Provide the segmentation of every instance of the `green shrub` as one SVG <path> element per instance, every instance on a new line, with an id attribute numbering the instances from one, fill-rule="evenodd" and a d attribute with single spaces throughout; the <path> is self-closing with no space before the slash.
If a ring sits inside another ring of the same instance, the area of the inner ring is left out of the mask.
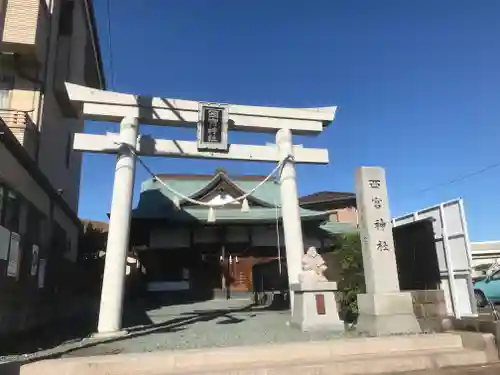
<path id="1" fill-rule="evenodd" d="M 336 241 L 334 248 L 334 252 L 338 258 L 339 268 L 338 289 L 342 292 L 341 309 L 340 313 L 344 320 L 349 323 L 355 322 L 358 316 L 357 295 L 365 292 L 365 285 L 363 269 L 362 251 L 360 238 L 358 233 L 352 233 L 339 236 Z"/>

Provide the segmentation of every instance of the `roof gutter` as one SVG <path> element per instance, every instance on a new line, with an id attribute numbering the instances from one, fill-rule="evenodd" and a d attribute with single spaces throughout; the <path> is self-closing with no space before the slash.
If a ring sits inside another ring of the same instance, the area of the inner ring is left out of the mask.
<path id="1" fill-rule="evenodd" d="M 325 203 L 334 202 L 338 202 L 350 200 L 356 200 L 356 196 L 354 195 L 355 196 L 346 197 L 342 197 L 331 199 L 314 201 L 304 202 L 300 202 L 300 198 L 299 201 L 299 205 L 303 207 L 303 206 L 315 204 Z"/>

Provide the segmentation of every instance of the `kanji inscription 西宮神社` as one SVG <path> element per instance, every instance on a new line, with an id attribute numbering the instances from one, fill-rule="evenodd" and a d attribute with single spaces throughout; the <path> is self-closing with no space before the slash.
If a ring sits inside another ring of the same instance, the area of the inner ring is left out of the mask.
<path id="1" fill-rule="evenodd" d="M 399 286 L 395 261 L 394 247 L 388 202 L 387 190 L 384 169 L 376 167 L 362 167 L 357 170 L 356 177 L 356 183 L 358 206 L 360 221 L 360 230 L 362 239 L 363 257 L 366 277 L 371 281 L 367 283 L 367 291 L 381 291 L 386 292 L 399 290 Z M 374 269 L 381 270 L 377 273 Z M 375 276 L 380 273 L 379 277 Z"/>
<path id="2" fill-rule="evenodd" d="M 392 228 L 388 203 L 388 196 L 384 169 L 379 167 L 360 167 L 356 172 L 356 195 L 359 218 L 366 292 L 357 296 L 359 311 L 359 316 L 357 328 L 360 332 L 377 335 L 420 332 L 420 328 L 414 315 L 411 295 L 406 292 L 400 292 Z"/>

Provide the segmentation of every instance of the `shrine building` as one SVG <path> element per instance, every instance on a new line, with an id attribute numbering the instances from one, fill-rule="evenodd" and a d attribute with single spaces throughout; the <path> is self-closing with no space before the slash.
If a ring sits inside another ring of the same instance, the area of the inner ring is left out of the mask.
<path id="1" fill-rule="evenodd" d="M 193 200 L 210 203 L 232 202 L 234 198 L 240 197 L 254 189 L 266 176 L 230 176 L 222 169 L 211 175 L 181 174 L 163 174 L 143 182 L 139 201 L 132 213 L 131 244 L 138 257 L 139 272 L 145 291 L 180 292 L 184 294 L 216 296 L 220 293 L 224 295 L 229 287 L 233 296 L 251 293 L 262 287 L 262 268 L 271 269 L 271 279 L 277 288 L 288 289 L 286 274 L 286 256 L 280 204 L 280 186 L 276 180 L 268 180 L 242 202 L 233 202 L 222 207 L 212 208 L 195 204 L 172 193 L 172 189 Z M 357 223 L 356 199 L 353 193 L 322 192 L 300 198 L 301 205 L 300 210 L 305 248 L 314 245 L 320 252 L 330 251 L 335 235 L 356 231 Z M 158 180 L 168 184 L 170 190 Z"/>

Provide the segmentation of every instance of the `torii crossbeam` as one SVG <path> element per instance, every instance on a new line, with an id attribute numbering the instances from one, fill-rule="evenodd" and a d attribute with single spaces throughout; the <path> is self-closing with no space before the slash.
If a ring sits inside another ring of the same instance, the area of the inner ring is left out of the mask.
<path id="1" fill-rule="evenodd" d="M 119 122 L 126 117 L 136 118 L 143 124 L 195 127 L 198 121 L 198 102 L 194 101 L 134 95 L 100 90 L 74 84 L 66 83 L 66 87 L 71 101 L 83 103 L 83 116 L 87 120 Z M 329 124 L 333 121 L 337 107 L 303 108 L 290 108 L 247 106 L 230 104 L 229 130 L 249 131 L 264 133 L 275 132 L 280 129 L 289 129 L 298 135 L 317 135 Z"/>
<path id="2" fill-rule="evenodd" d="M 199 148 L 199 143 L 192 141 L 158 140 L 139 136 L 139 123 L 168 126 L 200 127 L 200 103 L 195 101 L 147 97 L 93 89 L 66 82 L 67 91 L 70 99 L 81 106 L 84 119 L 121 123 L 120 134 L 95 135 L 87 134 L 76 134 L 73 147 L 75 151 L 118 154 L 115 173 L 99 319 L 97 335 L 109 337 L 122 334 L 122 315 L 126 257 L 128 249 L 136 155 L 140 155 L 258 161 L 263 162 L 284 162 L 280 171 L 280 190 L 289 284 L 297 283 L 301 267 L 301 260 L 304 253 L 295 168 L 295 163 L 328 164 L 328 153 L 327 149 L 311 149 L 292 145 L 292 133 L 306 135 L 317 135 L 335 118 L 336 106 L 304 109 L 227 105 L 228 114 L 227 129 L 263 133 L 276 132 L 276 145 L 243 145 L 229 144 L 225 151 L 207 151 Z M 291 292 L 291 306 L 293 310 L 293 296 Z"/>

